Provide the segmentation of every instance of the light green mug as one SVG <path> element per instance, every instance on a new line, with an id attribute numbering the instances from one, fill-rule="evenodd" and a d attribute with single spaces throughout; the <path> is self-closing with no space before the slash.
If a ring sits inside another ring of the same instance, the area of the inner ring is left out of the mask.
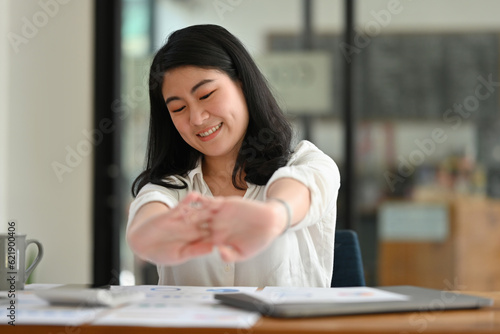
<path id="1" fill-rule="evenodd" d="M 32 272 L 39 263 L 43 256 L 43 249 L 42 245 L 38 240 L 30 239 L 26 240 L 26 235 L 22 234 L 6 233 L 0 233 L 0 291 L 10 291 L 23 290 L 26 282 Z M 28 268 L 26 268 L 26 253 L 27 247 L 31 244 L 35 244 L 38 250 L 36 258 L 34 260 Z"/>

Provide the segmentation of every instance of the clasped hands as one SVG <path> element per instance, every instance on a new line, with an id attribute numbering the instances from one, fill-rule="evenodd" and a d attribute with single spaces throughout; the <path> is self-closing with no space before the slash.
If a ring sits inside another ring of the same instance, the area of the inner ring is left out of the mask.
<path id="1" fill-rule="evenodd" d="M 282 233 L 287 221 L 286 213 L 279 203 L 273 202 L 263 202 L 245 199 L 241 197 L 207 197 L 195 192 L 191 192 L 175 207 L 164 213 L 152 217 L 135 232 L 139 236 L 137 251 L 138 255 L 154 263 L 170 265 L 179 264 L 193 258 L 211 253 L 214 247 L 217 247 L 221 257 L 226 262 L 234 262 L 249 259 L 265 249 Z"/>

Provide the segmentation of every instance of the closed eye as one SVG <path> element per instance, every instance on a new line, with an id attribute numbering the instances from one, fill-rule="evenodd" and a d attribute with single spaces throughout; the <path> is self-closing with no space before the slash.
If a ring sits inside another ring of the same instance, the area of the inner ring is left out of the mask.
<path id="1" fill-rule="evenodd" d="M 182 111 L 185 107 L 185 106 L 182 107 L 172 111 L 174 113 Z"/>
<path id="2" fill-rule="evenodd" d="M 210 95 L 215 92 L 215 90 L 199 98 L 201 100 L 207 99 Z"/>

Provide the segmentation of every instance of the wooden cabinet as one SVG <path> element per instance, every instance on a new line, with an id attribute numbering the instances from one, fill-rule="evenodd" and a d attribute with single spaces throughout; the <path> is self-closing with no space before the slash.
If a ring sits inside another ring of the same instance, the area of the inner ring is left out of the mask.
<path id="1" fill-rule="evenodd" d="M 388 240 L 381 237 L 379 244 L 378 261 L 378 285 L 413 285 L 441 289 L 488 291 L 500 290 L 500 201 L 479 197 L 457 197 L 446 202 L 449 222 L 447 236 L 441 240 Z"/>

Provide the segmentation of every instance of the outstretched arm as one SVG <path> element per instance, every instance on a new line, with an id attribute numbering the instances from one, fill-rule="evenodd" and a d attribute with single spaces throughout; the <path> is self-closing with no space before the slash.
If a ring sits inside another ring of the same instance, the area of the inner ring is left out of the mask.
<path id="1" fill-rule="evenodd" d="M 310 191 L 303 183 L 291 178 L 282 178 L 273 182 L 268 188 L 266 196 L 268 203 L 281 208 L 281 211 L 285 210 L 285 215 L 287 215 L 286 207 L 280 201 L 276 201 L 273 199 L 278 199 L 283 201 L 289 205 L 291 212 L 290 222 L 292 226 L 301 221 L 306 215 L 309 209 L 311 201 L 310 195 Z M 285 226 L 282 230 L 286 228 Z"/>
<path id="2" fill-rule="evenodd" d="M 214 215 L 211 225 L 213 243 L 217 245 L 221 256 L 224 261 L 230 262 L 246 260 L 264 250 L 278 237 L 283 233 L 288 226 L 289 221 L 292 226 L 299 222 L 305 217 L 310 205 L 310 197 L 308 188 L 300 182 L 290 178 L 282 178 L 269 185 L 266 202 L 248 200 L 240 197 L 230 197 L 214 199 L 212 205 Z M 290 213 L 286 207 L 280 200 L 286 202 L 290 209 Z"/>

